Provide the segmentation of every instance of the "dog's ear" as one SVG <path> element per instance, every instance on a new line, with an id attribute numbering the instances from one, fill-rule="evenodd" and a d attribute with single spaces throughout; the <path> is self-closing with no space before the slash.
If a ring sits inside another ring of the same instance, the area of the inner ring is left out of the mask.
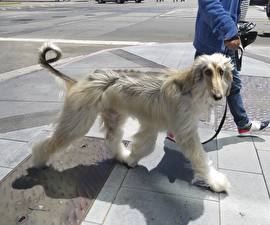
<path id="1" fill-rule="evenodd" d="M 224 63 L 225 67 L 225 71 L 226 79 L 230 82 L 234 81 L 233 80 L 233 76 L 232 72 L 234 69 L 234 67 L 232 63 L 231 64 L 231 60 L 230 58 L 226 58 L 226 61 Z"/>
<path id="2" fill-rule="evenodd" d="M 174 77 L 174 82 L 178 87 L 183 94 L 185 94 L 191 91 L 191 90 L 198 81 L 202 79 L 202 77 L 201 73 L 196 73 L 193 69 L 189 69 L 191 70 L 186 71 L 179 75 Z"/>

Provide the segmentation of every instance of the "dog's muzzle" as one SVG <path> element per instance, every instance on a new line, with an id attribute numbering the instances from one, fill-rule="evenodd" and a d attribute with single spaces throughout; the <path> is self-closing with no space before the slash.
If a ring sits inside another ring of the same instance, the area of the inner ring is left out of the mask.
<path id="1" fill-rule="evenodd" d="M 221 95 L 223 94 L 218 91 L 212 91 L 212 95 L 215 101 L 217 101 L 221 100 L 223 96 Z"/>
<path id="2" fill-rule="evenodd" d="M 214 100 L 218 101 L 222 99 L 222 95 L 220 94 L 218 95 L 213 95 Z"/>

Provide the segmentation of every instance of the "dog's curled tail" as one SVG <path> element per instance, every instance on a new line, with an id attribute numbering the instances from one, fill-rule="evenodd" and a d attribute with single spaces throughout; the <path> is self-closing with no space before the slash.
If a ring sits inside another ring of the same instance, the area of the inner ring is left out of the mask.
<path id="1" fill-rule="evenodd" d="M 54 44 L 50 42 L 47 42 L 42 45 L 39 50 L 39 64 L 43 67 L 47 69 L 54 74 L 59 78 L 64 81 L 67 87 L 67 89 L 70 89 L 77 81 L 73 79 L 62 73 L 56 69 L 51 66 L 50 64 L 55 62 L 59 60 L 61 58 L 62 54 L 62 53 L 59 47 L 58 47 Z M 48 52 L 49 52 L 51 51 L 56 55 L 54 58 L 46 59 L 46 56 Z"/>

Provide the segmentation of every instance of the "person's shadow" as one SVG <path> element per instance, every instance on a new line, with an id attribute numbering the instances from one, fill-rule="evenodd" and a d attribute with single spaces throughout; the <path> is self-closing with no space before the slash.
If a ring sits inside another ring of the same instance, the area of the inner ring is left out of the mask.
<path id="1" fill-rule="evenodd" d="M 214 140 L 208 143 L 204 144 L 204 148 L 206 152 L 217 151 L 221 150 L 224 147 L 230 145 L 238 144 L 239 143 L 248 142 L 252 144 L 258 142 L 265 142 L 265 139 L 259 137 L 259 136 L 254 135 L 252 136 L 243 137 L 237 136 L 231 136 L 214 139 Z"/>

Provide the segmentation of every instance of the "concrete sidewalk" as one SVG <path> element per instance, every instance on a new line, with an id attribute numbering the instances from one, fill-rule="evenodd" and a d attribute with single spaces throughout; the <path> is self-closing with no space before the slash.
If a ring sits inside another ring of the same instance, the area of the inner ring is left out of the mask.
<path id="1" fill-rule="evenodd" d="M 128 169 L 120 165 L 116 166 L 85 219 L 84 225 L 103 224 L 107 225 L 111 224 L 120 225 L 124 224 L 149 225 L 196 225 L 270 225 L 270 203 L 269 199 L 270 181 L 270 138 L 267 134 L 251 138 L 238 138 L 235 132 L 228 129 L 220 134 L 217 139 L 204 146 L 217 168 L 227 174 L 232 184 L 232 189 L 229 195 L 217 194 L 189 184 L 192 178 L 192 171 L 189 164 L 179 152 L 175 151 L 177 148 L 174 144 L 164 140 L 165 134 L 161 133 L 158 139 L 155 152 L 141 161 L 139 166 L 134 169 Z M 51 132 L 50 123 L 54 121 L 57 113 L 62 105 L 62 100 L 58 97 L 59 90 L 54 81 L 53 76 L 48 75 L 48 71 L 39 70 L 24 74 L 0 82 L 0 178 L 3 178 L 24 159 L 30 154 L 32 142 Z M 129 47 L 114 49 L 80 57 L 56 66 L 62 71 L 77 79 L 98 68 L 133 68 L 147 71 L 151 70 L 155 71 L 166 67 L 177 68 L 185 68 L 192 63 L 194 52 L 191 43 L 175 43 L 173 44 L 155 44 Z M 244 58 L 242 74 L 252 80 L 254 77 L 268 80 L 270 68 L 269 57 L 264 55 L 270 48 L 253 47 L 247 50 L 247 57 Z M 132 135 L 136 132 L 138 125 L 136 121 L 129 119 L 125 128 L 125 139 L 130 140 Z M 104 137 L 98 128 L 98 120 L 87 135 L 97 137 Z M 199 130 L 202 135 L 208 131 L 203 129 Z M 268 111 L 265 116 L 269 116 Z"/>

